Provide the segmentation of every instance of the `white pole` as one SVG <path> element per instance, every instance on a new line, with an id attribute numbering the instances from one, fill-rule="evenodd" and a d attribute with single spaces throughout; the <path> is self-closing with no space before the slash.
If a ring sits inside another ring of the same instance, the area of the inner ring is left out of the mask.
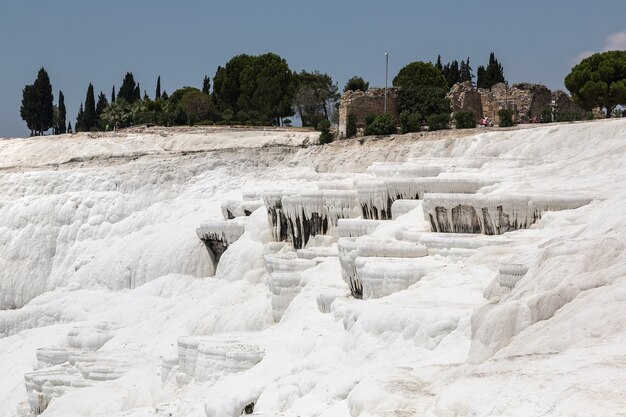
<path id="1" fill-rule="evenodd" d="M 387 95 L 388 75 L 388 54 L 386 51 L 385 55 L 386 61 L 385 80 L 384 100 L 384 114 L 388 113 L 387 112 Z"/>

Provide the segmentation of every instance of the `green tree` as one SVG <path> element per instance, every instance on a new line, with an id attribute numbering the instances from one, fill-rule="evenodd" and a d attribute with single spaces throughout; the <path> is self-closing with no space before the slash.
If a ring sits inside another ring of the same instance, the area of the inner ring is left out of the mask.
<path id="1" fill-rule="evenodd" d="M 122 98 L 118 97 L 115 102 L 109 104 L 104 110 L 100 118 L 106 123 L 110 125 L 114 130 L 125 125 L 129 121 L 130 117 L 130 107 L 128 103 Z"/>
<path id="2" fill-rule="evenodd" d="M 602 53 L 597 53 L 583 60 L 571 70 L 565 79 L 565 85 L 572 95 L 574 102 L 584 109 L 590 111 L 594 108 L 600 107 L 605 109 L 607 118 L 611 116 L 613 110 L 617 105 L 626 104 L 626 51 L 609 51 Z"/>
<path id="3" fill-rule="evenodd" d="M 398 95 L 398 105 L 400 112 L 406 112 L 414 114 L 419 114 L 422 118 L 421 122 L 424 122 L 429 115 L 450 112 L 450 103 L 446 96 L 448 89 L 447 82 L 442 73 L 432 63 L 417 62 L 413 62 L 402 68 L 393 81 L 393 85 L 400 88 Z"/>
<path id="4" fill-rule="evenodd" d="M 39 115 L 38 113 L 39 109 L 37 92 L 34 85 L 26 85 L 22 92 L 22 103 L 20 109 L 20 114 L 22 118 L 26 123 L 31 132 L 30 135 L 32 136 L 38 133 L 37 122 Z"/>
<path id="5" fill-rule="evenodd" d="M 111 97 L 111 101 L 109 102 L 114 103 L 116 101 L 116 97 L 115 86 L 113 86 L 112 88 Z"/>
<path id="6" fill-rule="evenodd" d="M 344 92 L 351 91 L 367 91 L 369 87 L 369 82 L 366 82 L 362 77 L 356 76 L 352 76 L 346 83 L 343 90 Z"/>
<path id="7" fill-rule="evenodd" d="M 77 116 L 75 126 L 75 131 L 78 132 L 83 131 L 85 130 L 84 125 L 84 114 L 83 103 L 81 102 Z"/>
<path id="8" fill-rule="evenodd" d="M 210 95 L 210 80 L 208 76 L 206 74 L 203 79 L 202 92 L 208 95 Z"/>
<path id="9" fill-rule="evenodd" d="M 409 64 L 402 68 L 393 80 L 393 86 L 402 88 L 413 87 L 431 86 L 431 87 L 447 89 L 447 83 L 441 72 L 432 64 L 423 62 L 416 61 Z"/>
<path id="10" fill-rule="evenodd" d="M 503 67 L 495 57 L 495 54 L 491 51 L 488 64 L 486 67 L 480 65 L 477 70 L 477 87 L 482 88 L 489 89 L 498 83 L 506 83 L 504 75 Z"/>
<path id="11" fill-rule="evenodd" d="M 81 130 L 86 131 L 91 131 L 95 127 L 96 123 L 96 109 L 93 85 L 90 82 L 87 92 L 86 96 L 83 116 L 81 126 Z"/>
<path id="12" fill-rule="evenodd" d="M 138 84 L 135 82 L 133 74 L 131 72 L 127 72 L 124 78 L 121 86 L 118 91 L 117 98 L 123 99 L 128 103 L 132 103 L 140 99 L 140 92 Z"/>
<path id="13" fill-rule="evenodd" d="M 185 93 L 180 100 L 180 105 L 187 118 L 187 122 L 189 125 L 193 125 L 197 122 L 210 119 L 209 118 L 213 115 L 214 111 L 213 105 L 209 96 L 201 91 L 196 89 L 192 89 Z"/>
<path id="14" fill-rule="evenodd" d="M 317 71 L 309 72 L 303 70 L 299 73 L 295 75 L 296 91 L 293 97 L 293 106 L 302 121 L 302 126 L 317 126 L 321 119 L 330 119 L 335 108 L 335 104 L 339 97 L 337 84 L 333 82 L 331 77 L 327 74 L 322 74 Z"/>
<path id="15" fill-rule="evenodd" d="M 58 120 L 57 129 L 59 134 L 63 134 L 66 133 L 66 108 L 64 102 L 64 96 L 62 91 L 59 91 L 58 108 Z"/>
<path id="16" fill-rule="evenodd" d="M 161 85 L 160 74 L 157 79 L 157 83 L 156 87 L 155 98 L 157 100 L 161 98 Z"/>
<path id="17" fill-rule="evenodd" d="M 53 127 L 53 117 L 54 117 L 52 88 L 49 77 L 43 66 L 39 71 L 35 82 L 31 85 L 27 85 L 23 90 L 22 104 L 20 108 L 20 115 L 31 131 L 31 135 L 43 135 L 43 133 Z"/>
<path id="18" fill-rule="evenodd" d="M 68 121 L 68 123 L 67 130 L 65 130 L 69 133 L 72 133 L 72 128 L 71 121 Z"/>
<path id="19" fill-rule="evenodd" d="M 108 101 L 104 93 L 100 91 L 96 105 L 95 112 L 95 124 L 99 129 L 104 130 L 107 124 L 102 120 L 102 115 L 108 105 Z"/>

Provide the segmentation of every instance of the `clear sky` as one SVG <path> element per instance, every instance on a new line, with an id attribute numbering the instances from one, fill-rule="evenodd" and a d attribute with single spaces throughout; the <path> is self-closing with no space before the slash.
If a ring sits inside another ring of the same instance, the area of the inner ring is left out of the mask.
<path id="1" fill-rule="evenodd" d="M 594 51 L 626 48 L 626 0 L 606 0 L 599 2 L 577 0 L 473 1 L 433 0 L 412 1 L 328 0 L 307 1 L 259 0 L 204 1 L 118 0 L 97 1 L 79 0 L 0 0 L 0 137 L 24 136 L 29 133 L 19 115 L 22 88 L 33 82 L 40 67 L 44 66 L 50 75 L 56 103 L 59 89 L 64 92 L 69 120 L 74 124 L 79 104 L 84 101 L 88 83 L 93 83 L 97 94 L 101 90 L 109 97 L 113 85 L 119 88 L 124 74 L 131 70 L 143 90 L 153 97 L 157 76 L 161 74 L 162 88 L 169 93 L 185 85 L 200 87 L 205 73 L 212 78 L 217 67 L 238 53 L 258 54 L 270 51 L 283 56 L 294 70 L 317 70 L 328 73 L 342 86 L 351 75 L 361 75 L 374 86 L 384 86 L 385 73 L 384 52 L 390 53 L 389 82 L 403 65 L 416 60 L 434 61 L 440 53 L 444 62 L 469 58 L 473 68 L 486 63 L 491 50 L 504 66 L 505 76 L 510 83 L 526 81 L 563 89 L 563 79 L 579 57 Z"/>

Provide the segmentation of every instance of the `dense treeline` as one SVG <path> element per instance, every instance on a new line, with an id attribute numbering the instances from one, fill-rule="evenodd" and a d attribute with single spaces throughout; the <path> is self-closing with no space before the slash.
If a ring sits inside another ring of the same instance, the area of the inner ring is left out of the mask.
<path id="1" fill-rule="evenodd" d="M 338 121 L 339 87 L 329 74 L 313 71 L 292 71 L 285 59 L 274 53 L 268 53 L 256 56 L 243 54 L 235 56 L 217 69 L 212 78 L 205 74 L 199 88 L 186 86 L 173 91 L 170 96 L 162 87 L 161 76 L 157 76 L 153 97 L 143 90 L 131 71 L 125 74 L 118 88 L 113 85 L 109 97 L 89 84 L 74 125 L 76 131 L 110 130 L 140 124 L 150 124 L 168 126 L 202 124 L 291 125 L 290 117 L 297 115 L 303 126 L 313 127 L 324 133 L 324 142 L 330 139 L 329 123 Z M 501 82 L 506 83 L 503 67 L 492 51 L 486 65 L 479 65 L 474 75 L 469 57 L 444 63 L 439 55 L 435 63 L 413 62 L 403 67 L 393 80 L 393 85 L 399 88 L 398 97 L 399 116 L 395 118 L 388 115 L 369 118 L 367 132 L 373 134 L 390 132 L 399 127 L 401 132 L 417 131 L 427 126 L 432 130 L 449 127 L 451 112 L 450 101 L 445 97 L 451 87 L 458 82 L 468 82 L 479 88 L 490 88 Z M 47 72 L 41 68 L 34 83 L 24 87 L 20 113 L 33 135 L 40 135 L 52 128 L 55 133 L 71 132 L 71 123 L 67 118 L 64 94 L 59 90 L 57 105 L 53 104 L 52 86 Z M 369 83 L 359 76 L 352 76 L 345 85 L 342 91 L 368 91 Z M 595 104 L 588 84 L 575 91 L 574 96 L 579 103 Z M 472 126 L 472 114 L 457 114 L 453 116 L 457 126 Z M 356 132 L 354 117 L 348 116 L 349 136 Z M 621 85 L 619 80 L 610 87 L 621 94 Z M 567 79 L 571 85 L 584 83 L 575 78 L 571 76 Z M 605 107 L 612 109 L 617 101 L 604 101 Z"/>

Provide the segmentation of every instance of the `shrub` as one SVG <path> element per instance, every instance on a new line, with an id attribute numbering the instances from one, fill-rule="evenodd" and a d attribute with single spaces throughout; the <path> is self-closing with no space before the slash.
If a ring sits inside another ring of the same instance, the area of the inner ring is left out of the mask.
<path id="1" fill-rule="evenodd" d="M 552 111 L 550 107 L 544 107 L 540 109 L 540 119 L 541 123 L 548 123 L 552 122 Z"/>
<path id="2" fill-rule="evenodd" d="M 499 122 L 499 126 L 502 127 L 509 127 L 513 126 L 513 110 L 507 109 L 502 109 L 498 111 Z"/>
<path id="3" fill-rule="evenodd" d="M 334 139 L 333 135 L 330 131 L 331 124 L 329 120 L 324 118 L 319 122 L 317 126 L 317 130 L 320 131 L 319 142 L 320 144 L 324 144 L 331 143 Z"/>
<path id="4" fill-rule="evenodd" d="M 476 126 L 475 117 L 473 112 L 469 111 L 459 111 L 454 114 L 454 118 L 456 123 L 456 128 L 458 129 L 475 128 Z"/>
<path id="5" fill-rule="evenodd" d="M 388 114 L 384 114 L 375 117 L 372 122 L 366 125 L 364 132 L 365 136 L 376 135 L 387 135 L 392 134 L 396 132 L 396 128 L 394 120 L 392 116 Z"/>
<path id="6" fill-rule="evenodd" d="M 371 115 L 367 115 L 365 119 L 365 124 L 366 126 L 372 124 L 376 118 L 378 116 L 375 114 L 369 114 Z"/>
<path id="7" fill-rule="evenodd" d="M 292 124 L 292 120 L 288 118 L 284 119 L 283 118 L 282 124 L 283 122 L 283 126 L 291 126 Z"/>
<path id="8" fill-rule="evenodd" d="M 357 134 L 357 116 L 354 114 L 348 114 L 346 124 L 346 137 L 349 138 L 355 137 Z"/>
<path id="9" fill-rule="evenodd" d="M 582 119 L 582 115 L 575 111 L 560 111 L 555 114 L 555 121 L 560 122 L 570 122 L 580 120 Z"/>
<path id="10" fill-rule="evenodd" d="M 400 115 L 399 119 L 400 125 L 400 130 L 402 134 L 413 132 L 417 132 L 421 130 L 421 121 L 422 117 L 418 114 L 409 112 L 404 110 Z"/>
<path id="11" fill-rule="evenodd" d="M 447 129 L 450 121 L 450 117 L 449 113 L 440 113 L 438 114 L 433 114 L 428 117 L 428 123 L 429 131 L 434 131 L 438 130 Z"/>

